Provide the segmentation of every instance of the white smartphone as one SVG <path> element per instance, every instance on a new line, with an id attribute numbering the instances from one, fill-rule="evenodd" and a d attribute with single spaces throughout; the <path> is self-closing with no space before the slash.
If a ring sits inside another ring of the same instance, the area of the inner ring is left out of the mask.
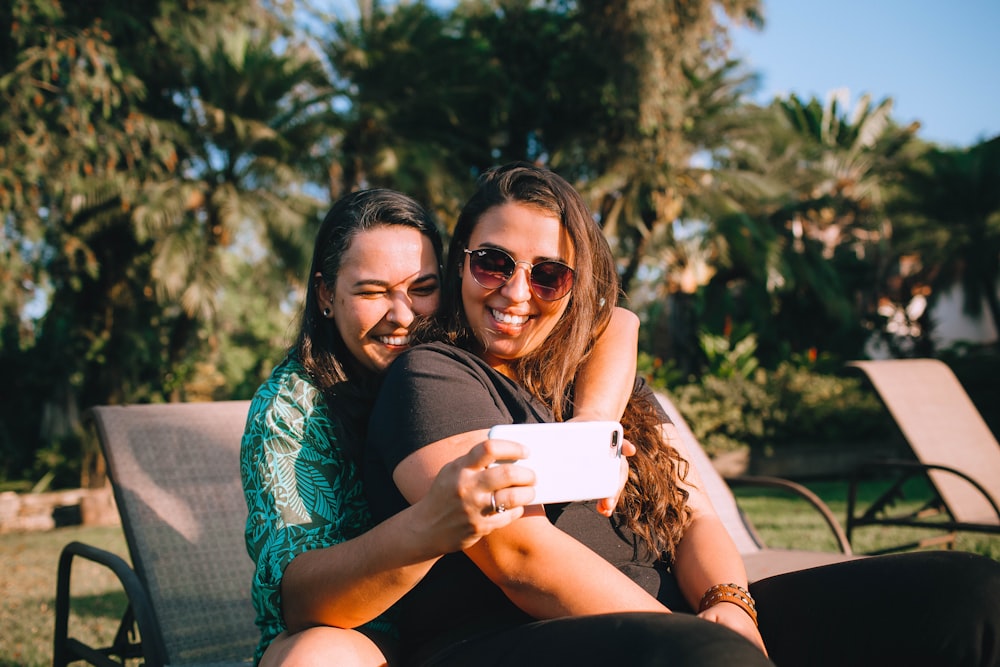
<path id="1" fill-rule="evenodd" d="M 613 497 L 619 491 L 623 436 L 622 424 L 611 421 L 572 422 L 498 425 L 490 429 L 489 438 L 519 442 L 528 449 L 528 456 L 517 463 L 533 470 L 536 476 L 534 504 L 565 502 Z"/>

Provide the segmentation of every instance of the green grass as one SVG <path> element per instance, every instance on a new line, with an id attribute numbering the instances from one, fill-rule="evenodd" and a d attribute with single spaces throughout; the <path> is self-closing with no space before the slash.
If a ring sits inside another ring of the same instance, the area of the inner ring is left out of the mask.
<path id="1" fill-rule="evenodd" d="M 744 488 L 734 489 L 740 506 L 767 545 L 771 547 L 831 551 L 838 551 L 837 543 L 819 513 L 807 503 L 783 490 Z M 856 530 L 851 539 L 855 553 L 868 553 L 944 534 L 944 531 L 904 527 L 868 526 Z M 826 502 L 842 525 L 846 520 L 848 482 L 842 481 L 811 481 L 805 485 Z M 956 540 L 955 548 L 988 556 L 1000 561 L 1000 535 L 961 533 Z M 929 493 L 927 481 L 914 478 L 903 487 L 904 497 L 891 508 L 894 514 L 918 509 Z M 859 506 L 864 508 L 888 486 L 885 482 L 871 481 L 861 485 L 858 496 Z"/>
<path id="2" fill-rule="evenodd" d="M 61 549 L 67 543 L 75 540 L 101 547 L 127 558 L 127 551 L 121 529 L 116 527 L 66 527 L 50 531 L 0 535 L 0 639 L 0 667 L 43 667 L 51 664 L 57 563 Z M 836 543 L 819 514 L 804 502 L 781 491 L 742 488 L 735 491 L 741 506 L 768 546 L 830 551 L 837 551 Z M 89 643 L 95 641 L 111 642 L 126 604 L 117 580 L 105 569 L 77 558 L 72 577 L 73 613 L 70 619 L 70 634 Z M 919 529 L 867 527 L 856 532 L 854 543 L 856 552 L 870 551 L 931 534 Z M 839 520 L 846 516 L 847 482 L 808 482 L 808 487 L 830 505 Z M 956 548 L 983 554 L 1000 561 L 1000 536 L 981 536 L 962 534 Z M 918 498 L 926 488 L 920 480 L 906 487 L 907 498 Z M 879 490 L 874 482 L 862 488 L 862 499 L 869 502 Z M 917 504 L 915 500 L 905 500 L 899 507 Z"/>
<path id="3" fill-rule="evenodd" d="M 101 547 L 127 558 L 127 551 L 121 529 L 117 527 L 81 527 L 77 526 L 39 532 L 0 534 L 0 597 L 3 601 L 0 612 L 0 667 L 41 667 L 51 665 L 57 568 L 61 548 L 70 541 L 79 541 Z M 125 596 L 115 578 L 107 569 L 76 558 L 72 573 L 73 609 L 70 620 L 70 634 L 87 642 L 103 640 L 110 642 L 126 605 Z"/>

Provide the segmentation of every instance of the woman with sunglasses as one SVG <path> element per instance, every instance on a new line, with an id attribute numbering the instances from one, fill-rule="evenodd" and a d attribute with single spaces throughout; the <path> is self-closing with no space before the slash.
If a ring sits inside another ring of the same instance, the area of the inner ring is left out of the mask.
<path id="1" fill-rule="evenodd" d="M 741 558 L 684 458 L 683 444 L 647 389 L 638 383 L 621 422 L 637 449 L 623 496 L 610 521 L 584 503 L 525 508 L 520 519 L 490 533 L 460 553 L 445 555 L 396 607 L 403 648 L 413 664 L 438 667 L 465 665 L 769 665 L 764 646 L 779 665 L 997 665 L 1000 655 L 1000 564 L 984 557 L 956 553 L 913 554 L 866 559 L 774 577 L 749 587 Z M 365 466 L 366 493 L 376 518 L 385 519 L 422 500 L 443 464 L 479 445 L 494 424 L 557 421 L 572 415 L 573 370 L 588 353 L 614 305 L 618 285 L 610 249 L 577 193 L 558 175 L 531 165 L 515 164 L 489 171 L 461 214 L 450 245 L 440 309 L 430 336 L 439 340 L 404 352 L 388 372 L 372 412 Z M 531 502 L 525 488 L 516 486 L 494 492 L 497 511 Z"/>
<path id="2" fill-rule="evenodd" d="M 533 482 L 531 473 L 516 465 L 487 466 L 493 462 L 520 458 L 524 451 L 515 443 L 485 443 L 442 467 L 426 497 L 389 520 L 374 526 L 363 494 L 358 471 L 370 407 L 381 374 L 409 344 L 411 326 L 417 318 L 429 316 L 438 306 L 442 244 L 432 217 L 411 198 L 389 190 L 369 190 L 348 195 L 334 204 L 317 233 L 298 341 L 253 397 L 241 450 L 241 472 L 249 511 L 246 529 L 247 550 L 257 566 L 251 590 L 262 635 L 256 658 L 261 665 L 290 665 L 314 662 L 340 665 L 384 665 L 394 652 L 393 621 L 383 612 L 416 583 L 441 554 L 466 548 L 484 534 L 515 521 L 522 510 L 511 503 L 506 513 L 493 512 L 493 493 Z M 633 314 L 620 310 L 592 363 L 581 370 L 583 411 L 595 418 L 619 418 L 630 389 L 638 322 Z M 602 503 L 609 514 L 615 500 Z"/>

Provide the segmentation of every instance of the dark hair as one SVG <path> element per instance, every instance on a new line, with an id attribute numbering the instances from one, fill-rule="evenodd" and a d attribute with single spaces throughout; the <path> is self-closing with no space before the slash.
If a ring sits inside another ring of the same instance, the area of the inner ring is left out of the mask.
<path id="1" fill-rule="evenodd" d="M 348 350 L 334 322 L 321 314 L 317 296 L 318 283 L 322 280 L 328 288 L 333 289 L 345 254 L 358 234 L 380 227 L 399 226 L 415 229 L 431 241 L 440 268 L 442 261 L 442 240 L 432 215 L 413 199 L 401 193 L 386 189 L 361 190 L 345 196 L 334 204 L 322 222 L 316 237 L 299 333 L 295 348 L 302 364 L 320 390 L 331 399 L 337 386 L 349 381 L 361 388 L 367 388 L 374 380 L 372 372 L 364 368 Z"/>
<path id="2" fill-rule="evenodd" d="M 572 410 L 572 386 L 578 368 L 591 352 L 595 341 L 606 327 L 619 295 L 619 283 L 611 248 L 578 192 L 568 182 L 550 170 L 527 163 L 514 163 L 488 170 L 479 180 L 478 188 L 462 210 L 452 236 L 443 281 L 442 302 L 436 321 L 439 332 L 456 345 L 478 353 L 483 348 L 472 332 L 462 307 L 461 292 L 465 254 L 471 234 L 486 210 L 511 202 L 535 207 L 559 218 L 574 248 L 575 279 L 568 306 L 546 340 L 537 349 L 509 365 L 517 381 L 552 410 L 559 421 Z M 630 459 L 630 477 L 615 517 L 628 526 L 653 553 L 670 559 L 690 519 L 687 492 L 680 486 L 689 466 L 661 435 L 659 414 L 650 400 L 634 394 L 622 419 L 627 438 L 636 445 L 638 453 Z"/>

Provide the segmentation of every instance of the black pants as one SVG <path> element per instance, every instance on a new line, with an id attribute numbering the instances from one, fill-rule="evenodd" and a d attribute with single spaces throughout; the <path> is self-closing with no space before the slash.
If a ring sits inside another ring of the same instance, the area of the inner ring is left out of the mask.
<path id="1" fill-rule="evenodd" d="M 757 602 L 760 629 L 773 661 L 780 667 L 965 667 L 1000 667 L 1000 563 L 984 557 L 961 552 L 933 551 L 874 557 L 780 575 L 757 582 L 749 587 Z"/>
<path id="2" fill-rule="evenodd" d="M 872 557 L 775 576 L 752 584 L 750 590 L 756 599 L 761 632 L 774 665 L 783 667 L 1000 667 L 1000 562 L 963 552 L 935 551 Z M 633 613 L 600 615 L 542 621 L 469 639 L 435 655 L 424 667 L 506 666 L 527 667 L 559 665 L 606 667 L 610 665 L 688 667 L 772 665 L 754 646 L 732 631 L 684 613 L 664 614 Z M 686 608 L 674 599 L 673 609 Z"/>
<path id="3" fill-rule="evenodd" d="M 422 663 L 422 667 L 660 667 L 773 667 L 760 650 L 736 633 L 716 624 L 685 614 L 667 614 L 637 612 L 562 618 L 530 623 L 514 628 L 474 637 L 452 646 Z"/>

